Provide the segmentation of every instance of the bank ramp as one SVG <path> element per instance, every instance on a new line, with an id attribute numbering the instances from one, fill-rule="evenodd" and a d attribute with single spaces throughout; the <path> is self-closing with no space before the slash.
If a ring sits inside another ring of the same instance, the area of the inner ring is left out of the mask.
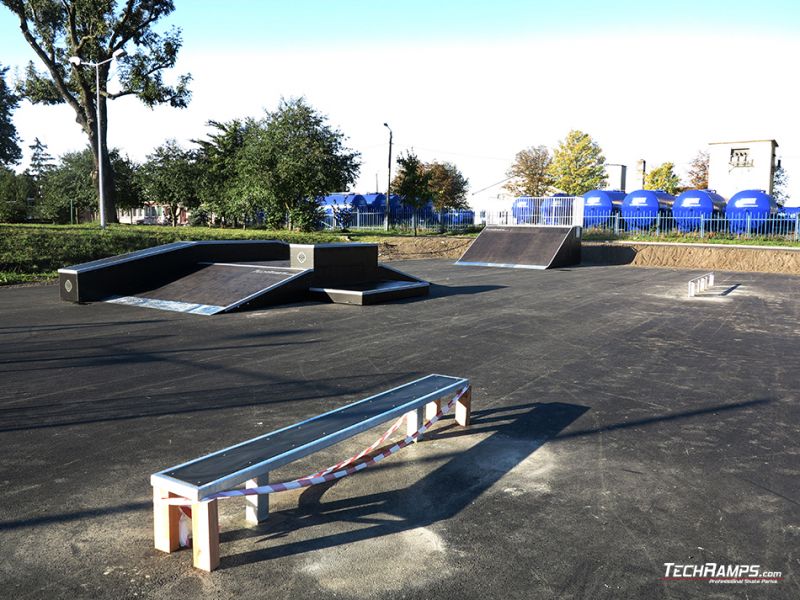
<path id="1" fill-rule="evenodd" d="M 581 228 L 576 226 L 568 227 L 516 225 L 512 226 L 488 225 L 484 229 L 456 263 L 460 266 L 478 266 L 535 269 L 543 269 L 564 267 L 581 263 Z"/>

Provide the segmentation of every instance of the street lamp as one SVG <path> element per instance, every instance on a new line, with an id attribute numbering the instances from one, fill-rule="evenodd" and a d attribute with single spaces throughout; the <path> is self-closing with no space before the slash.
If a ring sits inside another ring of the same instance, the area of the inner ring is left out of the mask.
<path id="1" fill-rule="evenodd" d="M 391 178 L 392 154 L 392 146 L 393 132 L 386 122 L 384 125 L 389 131 L 389 143 L 388 166 L 388 176 L 386 200 L 385 221 L 384 225 L 387 232 L 389 228 L 390 198 Z"/>
<path id="2" fill-rule="evenodd" d="M 98 172 L 99 204 L 100 220 L 100 226 L 102 230 L 106 227 L 105 206 L 105 198 L 103 180 L 103 162 L 101 148 L 101 128 L 100 91 L 100 83 L 99 68 L 103 65 L 126 55 L 126 51 L 120 48 L 115 51 L 112 56 L 103 61 L 96 63 L 88 61 L 83 61 L 79 56 L 73 56 L 69 58 L 69 62 L 77 68 L 84 65 L 94 67 L 96 72 L 96 112 Z"/>

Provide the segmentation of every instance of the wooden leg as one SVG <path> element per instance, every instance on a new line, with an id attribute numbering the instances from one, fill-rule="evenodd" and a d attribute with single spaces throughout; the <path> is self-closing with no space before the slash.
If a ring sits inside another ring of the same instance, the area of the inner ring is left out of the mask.
<path id="1" fill-rule="evenodd" d="M 417 432 L 423 423 L 425 407 L 421 407 L 412 411 L 411 411 L 406 414 L 407 434 L 409 436 Z M 418 436 L 416 439 L 417 442 L 421 436 Z"/>
<path id="2" fill-rule="evenodd" d="M 180 546 L 179 541 L 179 531 L 180 507 L 167 504 L 161 501 L 168 498 L 176 497 L 176 495 L 159 488 L 153 487 L 153 493 L 154 515 L 154 544 L 156 549 L 168 553 L 178 550 Z"/>
<path id="3" fill-rule="evenodd" d="M 247 523 L 256 524 L 264 522 L 268 518 L 269 512 L 269 494 L 245 496 L 246 506 L 246 511 L 245 518 Z M 244 487 L 249 488 L 260 487 L 269 483 L 269 473 L 247 481 Z"/>
<path id="4" fill-rule="evenodd" d="M 425 422 L 430 421 L 437 414 L 440 409 L 440 401 L 436 400 L 427 404 L 425 407 Z"/>
<path id="5" fill-rule="evenodd" d="M 455 419 L 458 424 L 465 427 L 470 425 L 471 417 L 471 394 L 472 390 L 470 385 L 468 389 L 456 404 L 455 409 Z"/>
<path id="6" fill-rule="evenodd" d="M 219 536 L 218 513 L 218 500 L 207 502 L 192 503 L 192 535 L 193 563 L 196 568 L 210 572 L 219 565 Z"/>

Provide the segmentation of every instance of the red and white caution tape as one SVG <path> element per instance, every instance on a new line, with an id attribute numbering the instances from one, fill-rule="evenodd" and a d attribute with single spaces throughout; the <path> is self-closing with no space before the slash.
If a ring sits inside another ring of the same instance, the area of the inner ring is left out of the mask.
<path id="1" fill-rule="evenodd" d="M 203 498 L 202 502 L 225 498 L 255 495 L 269 494 L 308 487 L 345 477 L 375 465 L 405 447 L 413 443 L 445 415 L 449 413 L 455 405 L 469 389 L 468 386 L 461 390 L 429 420 L 422 425 L 417 431 L 409 435 L 386 450 L 366 460 L 346 469 L 342 468 L 355 462 L 370 454 L 401 426 L 405 416 L 402 417 L 379 438 L 372 444 L 357 454 L 320 472 L 284 482 L 265 485 L 257 487 L 219 492 Z M 188 506 L 192 504 L 191 500 L 175 497 L 162 500 L 167 504 L 181 506 Z"/>

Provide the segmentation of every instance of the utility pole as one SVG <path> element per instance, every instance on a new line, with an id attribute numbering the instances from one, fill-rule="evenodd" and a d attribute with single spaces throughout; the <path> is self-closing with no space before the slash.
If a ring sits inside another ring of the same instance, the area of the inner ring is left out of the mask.
<path id="1" fill-rule="evenodd" d="M 388 177 L 386 199 L 385 217 L 384 228 L 387 232 L 389 229 L 390 201 L 392 155 L 392 148 L 393 132 L 386 122 L 384 125 L 389 131 L 389 143 L 388 166 Z"/>

